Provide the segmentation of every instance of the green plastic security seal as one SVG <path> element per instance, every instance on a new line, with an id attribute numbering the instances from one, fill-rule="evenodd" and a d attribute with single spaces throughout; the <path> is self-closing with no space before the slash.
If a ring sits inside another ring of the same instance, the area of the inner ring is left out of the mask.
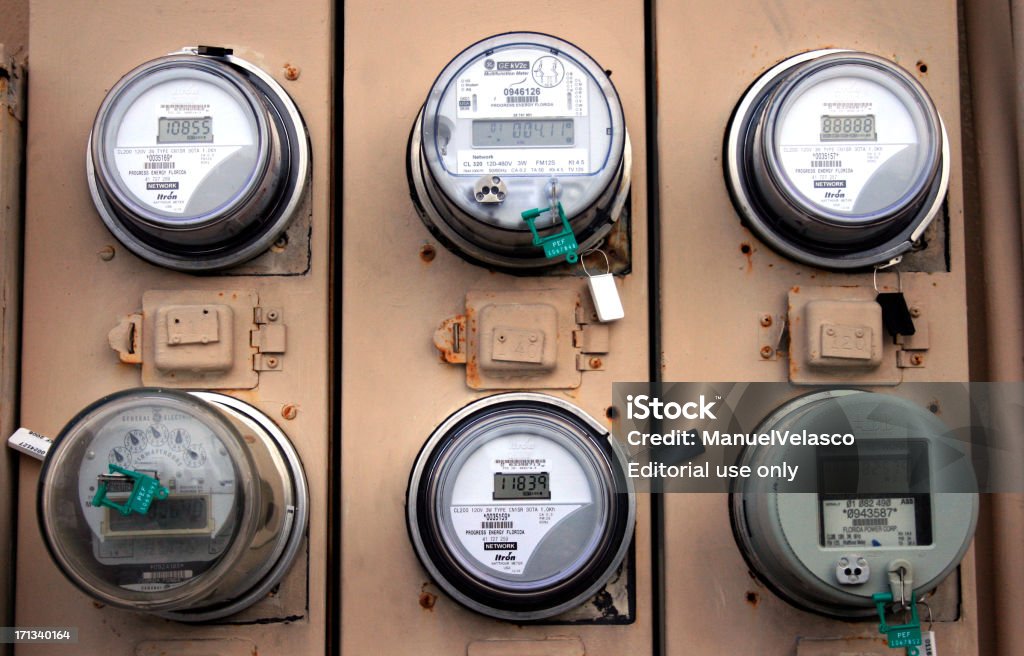
<path id="1" fill-rule="evenodd" d="M 562 232 L 541 238 L 535 226 L 535 221 L 542 213 L 551 212 L 552 208 L 534 208 L 521 213 L 522 218 L 526 221 L 533 236 L 533 244 L 543 247 L 546 259 L 554 259 L 564 255 L 567 262 L 574 263 L 578 260 L 578 243 L 563 209 L 561 202 L 557 202 L 557 209 L 563 228 Z"/>
<path id="2" fill-rule="evenodd" d="M 91 505 L 98 507 L 104 506 L 116 509 L 126 516 L 133 512 L 145 515 L 154 499 L 166 499 L 170 493 L 169 489 L 160 485 L 159 480 L 146 474 L 126 469 L 114 464 L 108 464 L 110 474 L 119 473 L 134 481 L 133 489 L 126 503 L 120 504 L 107 498 L 107 481 L 101 479 L 98 484 L 98 488 Z"/>
<path id="3" fill-rule="evenodd" d="M 922 643 L 922 633 L 917 608 L 916 594 L 912 592 L 909 602 L 911 615 L 909 623 L 902 625 L 890 625 L 886 622 L 885 615 L 886 606 L 893 601 L 893 595 L 889 592 L 872 594 L 872 599 L 876 607 L 880 619 L 879 632 L 886 635 L 889 648 L 895 648 L 906 647 L 907 656 L 918 656 L 920 652 L 919 647 Z"/>

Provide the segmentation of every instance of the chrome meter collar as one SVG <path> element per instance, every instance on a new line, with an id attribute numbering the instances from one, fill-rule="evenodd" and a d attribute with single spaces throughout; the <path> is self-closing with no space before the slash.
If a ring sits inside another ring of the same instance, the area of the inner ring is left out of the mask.
<path id="1" fill-rule="evenodd" d="M 288 571 L 303 542 L 308 515 L 308 492 L 300 460 L 287 438 L 268 418 L 250 405 L 220 394 L 141 388 L 112 394 L 87 407 L 62 430 L 40 474 L 37 511 L 44 541 L 58 567 L 81 591 L 106 604 L 183 621 L 204 621 L 229 616 L 259 601 Z M 106 484 L 108 500 L 125 503 L 132 488 L 110 465 L 155 478 L 169 493 L 153 501 L 147 514 L 127 513 L 93 503 L 100 482 Z"/>
<path id="2" fill-rule="evenodd" d="M 144 63 L 124 76 L 109 92 L 98 110 L 88 145 L 87 170 L 91 194 L 104 224 L 131 252 L 157 265 L 188 272 L 217 270 L 239 264 L 263 252 L 285 231 L 302 199 L 310 173 L 310 151 L 305 126 L 296 107 L 281 86 L 258 67 L 218 49 L 192 48 Z"/>
<path id="3" fill-rule="evenodd" d="M 582 251 L 596 244 L 618 219 L 630 187 L 630 154 L 621 103 L 608 75 L 592 58 L 571 43 L 545 34 L 522 32 L 492 36 L 469 47 L 453 59 L 438 76 L 412 129 L 408 153 L 410 185 L 423 221 L 435 236 L 462 257 L 485 266 L 522 271 L 559 264 L 559 260 L 545 258 L 541 248 L 533 244 L 531 232 L 520 214 L 560 202 Z M 535 222 L 541 238 L 558 234 L 562 227 L 558 217 L 545 212 Z"/>
<path id="4" fill-rule="evenodd" d="M 960 488 L 953 481 L 974 480 L 963 443 L 949 436 L 949 429 L 935 415 L 903 398 L 854 390 L 828 390 L 805 395 L 780 406 L 759 425 L 754 433 L 853 433 L 855 447 L 762 446 L 745 447 L 737 463 L 754 469 L 786 463 L 817 474 L 817 492 L 785 492 L 786 481 L 756 477 L 736 479 L 730 494 L 730 516 L 735 539 L 752 572 L 784 600 L 801 609 L 843 619 L 875 617 L 872 594 L 890 591 L 889 574 L 895 563 L 905 562 L 909 570 L 906 599 L 913 589 L 919 599 L 934 588 L 958 566 L 972 540 L 978 516 L 978 494 L 940 491 Z M 856 481 L 857 494 L 835 488 L 840 480 Z"/>
<path id="5" fill-rule="evenodd" d="M 505 393 L 478 400 L 451 416 L 435 430 L 421 451 L 410 478 L 407 502 L 408 529 L 418 558 L 437 584 L 458 602 L 475 611 L 497 618 L 523 621 L 547 618 L 581 604 L 609 580 L 626 555 L 635 523 L 635 501 L 631 483 L 625 475 L 625 458 L 606 430 L 577 407 L 553 397 L 530 393 Z"/>
<path id="6" fill-rule="evenodd" d="M 792 57 L 768 71 L 744 94 L 731 120 L 726 147 L 726 177 L 733 200 L 745 223 L 759 238 L 781 254 L 803 263 L 829 269 L 855 269 L 896 261 L 915 243 L 942 208 L 949 177 L 949 146 L 944 126 L 925 89 L 910 74 L 888 60 L 867 53 L 839 50 L 819 50 Z"/>

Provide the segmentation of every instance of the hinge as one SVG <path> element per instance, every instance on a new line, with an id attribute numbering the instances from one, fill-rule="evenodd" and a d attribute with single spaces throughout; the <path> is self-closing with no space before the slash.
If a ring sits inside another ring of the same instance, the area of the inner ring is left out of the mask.
<path id="1" fill-rule="evenodd" d="M 910 309 L 915 331 L 914 335 L 897 335 L 894 342 L 902 348 L 897 353 L 897 366 L 901 368 L 924 368 L 927 361 L 926 353 L 930 347 L 930 323 L 925 315 L 924 310 L 919 304 L 915 304 Z"/>
<path id="2" fill-rule="evenodd" d="M 253 308 L 253 321 L 259 328 L 250 331 L 250 345 L 258 350 L 253 357 L 253 370 L 258 371 L 280 371 L 283 367 L 283 355 L 286 351 L 286 327 L 283 323 L 282 317 L 283 313 L 280 308 L 266 308 L 258 306 Z"/>

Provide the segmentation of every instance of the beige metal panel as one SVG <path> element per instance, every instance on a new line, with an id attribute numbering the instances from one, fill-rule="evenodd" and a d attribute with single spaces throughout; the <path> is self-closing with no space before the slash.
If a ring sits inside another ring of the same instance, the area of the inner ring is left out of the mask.
<path id="1" fill-rule="evenodd" d="M 841 47 L 873 52 L 896 61 L 915 75 L 931 94 L 949 130 L 953 166 L 948 194 L 950 272 L 903 274 L 904 290 L 910 303 L 922 303 L 932 318 L 931 345 L 924 368 L 903 370 L 903 380 L 967 380 L 963 222 L 961 194 L 956 2 L 875 3 L 857 0 L 841 3 L 806 2 L 730 3 L 703 0 L 688 3 L 658 2 L 655 10 L 658 70 L 660 217 L 664 255 L 661 272 L 664 380 L 786 381 L 787 360 L 760 358 L 758 313 L 785 314 L 787 291 L 797 286 L 872 285 L 870 274 L 836 274 L 799 265 L 772 252 L 742 226 L 725 186 L 721 157 L 727 122 L 739 98 L 758 75 L 788 56 L 816 48 Z M 751 577 L 732 537 L 724 495 L 667 495 L 665 526 L 666 641 L 668 654 L 794 654 L 798 637 L 875 637 L 877 625 L 834 622 L 793 609 Z M 962 620 L 937 626 L 940 651 L 968 655 L 977 652 L 973 550 L 962 564 Z M 879 283 L 895 286 L 895 275 L 880 274 Z"/>
<path id="2" fill-rule="evenodd" d="M 23 423 L 52 436 L 82 407 L 104 394 L 141 384 L 137 366 L 121 364 L 107 344 L 107 332 L 120 317 L 141 308 L 143 292 L 153 289 L 255 289 L 264 305 L 281 308 L 290 332 L 284 371 L 261 374 L 259 388 L 234 394 L 274 418 L 291 438 L 304 462 L 311 495 L 308 572 L 308 607 L 293 622 L 242 626 L 188 626 L 96 605 L 67 582 L 50 562 L 41 543 L 34 507 L 39 464 L 22 457 L 19 504 L 17 624 L 24 626 L 59 625 L 79 627 L 77 653 L 128 655 L 143 641 L 245 637 L 262 654 L 323 653 L 325 642 L 327 460 L 329 441 L 328 299 L 332 46 L 332 3 L 325 1 L 286 6 L 264 1 L 210 3 L 186 0 L 168 6 L 124 1 L 103 4 L 60 1 L 33 2 L 31 34 L 38 73 L 31 82 L 34 101 L 29 119 L 22 415 Z M 199 43 L 235 47 L 235 53 L 270 72 L 291 94 L 307 122 L 313 150 L 311 271 L 302 277 L 199 277 L 167 271 L 145 263 L 124 250 L 105 229 L 88 194 L 85 171 L 86 142 L 95 112 L 108 89 L 133 66 L 178 48 Z M 301 559 L 283 581 L 281 596 L 304 598 L 307 575 Z M 285 79 L 285 64 L 299 66 L 302 75 L 295 82 Z M 299 406 L 292 421 L 281 417 L 285 403 Z M 19 653 L 54 653 L 54 646 L 19 649 Z M 116 255 L 108 261 L 99 256 L 110 245 Z"/>
<path id="3" fill-rule="evenodd" d="M 0 39 L 0 68 L 6 75 L 0 79 L 0 438 L 6 439 L 17 427 L 17 393 L 21 289 L 22 187 L 24 157 L 24 86 L 26 82 L 23 56 L 13 57 L 10 51 Z M 14 516 L 16 454 L 3 447 L 0 454 L 0 562 L 11 563 L 14 540 Z M 6 567 L 0 573 L 0 624 L 12 625 L 13 579 L 11 569 Z M 0 654 L 10 653 L 10 646 L 0 645 Z M 12 3 L 10 10 L 15 14 L 18 3 Z M 22 43 L 27 39 L 27 24 L 24 33 Z"/>
<path id="4" fill-rule="evenodd" d="M 574 401 L 605 424 L 613 381 L 647 379 L 645 186 L 643 8 L 640 3 L 551 2 L 527 0 L 508 12 L 461 2 L 408 3 L 363 1 L 346 3 L 344 43 L 343 269 L 342 610 L 342 654 L 459 654 L 472 643 L 503 639 L 540 640 L 557 635 L 581 639 L 589 656 L 650 653 L 651 625 L 648 498 L 638 496 L 637 551 L 637 622 L 627 626 L 520 626 L 487 618 L 462 608 L 430 584 L 409 543 L 404 519 L 406 486 L 416 455 L 432 430 L 456 409 L 488 393 L 468 389 L 464 367 L 444 364 L 431 343 L 435 329 L 445 319 L 463 312 L 467 290 L 573 289 L 587 294 L 582 278 L 512 277 L 468 264 L 436 242 L 423 226 L 408 196 L 405 166 L 407 135 L 435 76 L 463 48 L 494 33 L 518 30 L 544 31 L 576 43 L 610 71 L 622 100 L 633 147 L 633 271 L 619 287 L 627 317 L 611 326 L 611 348 L 602 371 L 583 373 L 582 387 L 559 395 Z M 429 244 L 437 256 L 420 258 L 420 249 Z M 564 649 L 565 641 L 554 641 L 551 649 Z"/>

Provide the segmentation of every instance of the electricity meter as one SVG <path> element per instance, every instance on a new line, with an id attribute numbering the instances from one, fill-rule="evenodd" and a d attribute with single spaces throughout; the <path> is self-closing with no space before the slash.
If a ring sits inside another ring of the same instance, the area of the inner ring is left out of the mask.
<path id="1" fill-rule="evenodd" d="M 635 523 L 635 502 L 632 485 L 624 473 L 624 457 L 609 433 L 588 415 L 569 403 L 539 393 L 506 393 L 478 400 L 454 414 L 435 430 L 419 454 L 410 479 L 407 503 L 408 528 L 417 556 L 433 578 L 451 597 L 474 611 L 502 619 L 531 620 L 549 617 L 581 604 L 610 579 L 627 553 Z"/>
<path id="2" fill-rule="evenodd" d="M 222 49 L 198 47 L 149 61 L 126 74 L 108 93 L 98 111 L 88 145 L 87 172 L 93 200 L 105 225 L 130 251 L 154 264 L 183 271 L 206 271 L 227 268 L 257 256 L 274 243 L 286 229 L 302 199 L 309 176 L 310 151 L 305 126 L 296 107 L 281 86 L 264 71 Z"/>
<path id="3" fill-rule="evenodd" d="M 890 593 L 907 605 L 933 589 L 956 568 L 971 543 L 978 516 L 978 494 L 971 466 L 963 444 L 949 436 L 949 429 L 931 413 L 909 401 L 888 395 L 849 390 L 816 392 L 785 403 L 764 420 L 755 432 L 759 435 L 853 434 L 853 445 L 829 446 L 760 445 L 744 448 L 738 463 L 753 468 L 786 464 L 814 474 L 816 492 L 786 492 L 788 481 L 754 476 L 735 480 L 730 497 L 730 513 L 736 541 L 751 570 L 783 599 L 805 610 L 845 619 L 874 616 L 873 593 Z"/>
<path id="4" fill-rule="evenodd" d="M 408 164 L 413 195 L 425 224 L 438 239 L 467 260 L 500 268 L 522 271 L 578 259 L 577 254 L 599 243 L 620 215 L 630 185 L 630 152 L 620 100 L 606 72 L 584 52 L 568 42 L 544 34 L 520 32 L 489 37 L 467 48 L 446 66 L 435 81 L 413 127 L 409 143 Z"/>
<path id="5" fill-rule="evenodd" d="M 44 540 L 59 569 L 83 592 L 108 605 L 156 614 L 181 621 L 204 621 L 234 614 L 261 599 L 284 576 L 303 544 L 308 513 L 308 494 L 301 462 L 284 433 L 264 415 L 250 405 L 221 394 L 142 388 L 112 394 L 88 406 L 62 430 L 43 465 L 39 484 L 38 513 Z"/>
<path id="6" fill-rule="evenodd" d="M 866 53 L 838 50 L 818 50 L 787 59 L 760 77 L 742 98 L 730 123 L 726 153 L 727 179 L 733 199 L 745 223 L 769 246 L 786 256 L 809 265 L 833 269 L 852 269 L 893 262 L 916 244 L 944 202 L 949 173 L 949 144 L 943 124 L 925 89 L 911 75 L 888 60 Z"/>

